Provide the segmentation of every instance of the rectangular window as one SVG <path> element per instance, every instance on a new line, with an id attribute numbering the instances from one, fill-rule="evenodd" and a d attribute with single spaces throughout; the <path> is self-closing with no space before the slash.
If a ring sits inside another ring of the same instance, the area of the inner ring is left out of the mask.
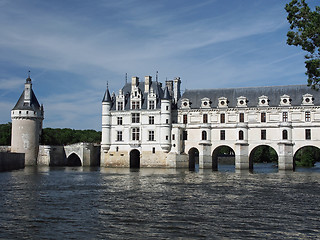
<path id="1" fill-rule="evenodd" d="M 220 140 L 225 140 L 225 130 L 220 130 Z"/>
<path id="2" fill-rule="evenodd" d="M 139 123 L 140 121 L 140 114 L 138 113 L 132 113 L 132 123 Z"/>
<path id="3" fill-rule="evenodd" d="M 261 114 L 261 122 L 266 122 L 266 114 L 267 113 L 263 112 Z"/>
<path id="4" fill-rule="evenodd" d="M 311 114 L 308 110 L 306 113 L 305 111 L 305 120 L 306 122 L 310 122 L 311 120 Z"/>
<path id="5" fill-rule="evenodd" d="M 208 114 L 203 114 L 203 123 L 208 123 Z"/>
<path id="6" fill-rule="evenodd" d="M 149 124 L 154 124 L 154 116 L 149 116 Z"/>
<path id="7" fill-rule="evenodd" d="M 149 109 L 155 109 L 155 106 L 154 101 L 149 101 Z"/>
<path id="8" fill-rule="evenodd" d="M 240 113 L 239 116 L 239 122 L 244 122 L 244 113 Z"/>
<path id="9" fill-rule="evenodd" d="M 175 140 L 175 134 L 172 134 L 172 140 Z"/>
<path id="10" fill-rule="evenodd" d="M 117 125 L 122 125 L 123 124 L 122 117 L 117 117 Z"/>
<path id="11" fill-rule="evenodd" d="M 166 110 L 169 110 L 169 106 L 166 106 Z"/>
<path id="12" fill-rule="evenodd" d="M 117 131 L 117 141 L 123 141 L 122 136 L 122 131 Z"/>
<path id="13" fill-rule="evenodd" d="M 155 141 L 154 135 L 154 131 L 149 131 L 149 139 L 147 140 L 151 141 Z"/>
<path id="14" fill-rule="evenodd" d="M 123 110 L 123 102 L 118 102 L 118 105 L 117 103 L 118 110 Z"/>
<path id="15" fill-rule="evenodd" d="M 187 124 L 187 114 L 184 114 L 183 117 L 183 124 Z"/>
<path id="16" fill-rule="evenodd" d="M 154 155 L 155 151 L 155 147 L 152 148 L 152 152 Z"/>
<path id="17" fill-rule="evenodd" d="M 132 101 L 132 109 L 140 109 L 140 105 L 139 101 Z"/>
<path id="18" fill-rule="evenodd" d="M 166 124 L 169 124 L 169 119 L 166 119 Z"/>
<path id="19" fill-rule="evenodd" d="M 311 140 L 311 129 L 305 129 L 305 139 L 307 140 Z"/>
<path id="20" fill-rule="evenodd" d="M 266 130 L 261 130 L 261 140 L 266 140 Z"/>
<path id="21" fill-rule="evenodd" d="M 220 115 L 220 123 L 225 123 L 225 114 L 223 113 L 221 114 Z"/>
<path id="22" fill-rule="evenodd" d="M 132 128 L 132 140 L 135 141 L 140 140 L 140 129 L 138 128 Z"/>
<path id="23" fill-rule="evenodd" d="M 288 120 L 288 112 L 283 112 L 282 115 L 283 122 L 287 122 Z"/>
<path id="24" fill-rule="evenodd" d="M 188 135 L 187 131 L 183 131 L 183 135 L 182 138 L 183 140 L 187 140 L 188 136 Z"/>

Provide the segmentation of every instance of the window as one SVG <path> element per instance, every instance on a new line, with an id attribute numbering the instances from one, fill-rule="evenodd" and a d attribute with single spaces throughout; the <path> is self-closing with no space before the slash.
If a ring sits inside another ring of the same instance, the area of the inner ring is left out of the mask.
<path id="1" fill-rule="evenodd" d="M 132 140 L 134 140 L 135 141 L 140 139 L 140 129 L 138 128 L 132 128 Z"/>
<path id="2" fill-rule="evenodd" d="M 282 115 L 283 122 L 287 122 L 288 120 L 288 112 L 283 112 Z"/>
<path id="3" fill-rule="evenodd" d="M 221 123 L 225 123 L 225 114 L 223 113 L 221 114 L 220 115 L 220 121 Z"/>
<path id="4" fill-rule="evenodd" d="M 239 140 L 244 140 L 244 133 L 241 129 L 239 132 Z"/>
<path id="5" fill-rule="evenodd" d="M 169 106 L 166 106 L 166 110 L 169 110 Z"/>
<path id="6" fill-rule="evenodd" d="M 118 102 L 118 105 L 117 103 L 118 110 L 123 110 L 123 102 Z"/>
<path id="7" fill-rule="evenodd" d="M 208 123 L 208 114 L 203 114 L 203 123 Z"/>
<path id="8" fill-rule="evenodd" d="M 166 119 L 166 124 L 169 124 L 169 119 Z"/>
<path id="9" fill-rule="evenodd" d="M 117 141 L 123 141 L 122 136 L 122 131 L 117 131 Z"/>
<path id="10" fill-rule="evenodd" d="M 140 109 L 140 106 L 139 101 L 132 101 L 132 109 Z"/>
<path id="11" fill-rule="evenodd" d="M 239 122 L 244 122 L 244 113 L 240 113 L 239 116 Z"/>
<path id="12" fill-rule="evenodd" d="M 202 140 L 207 140 L 207 132 L 206 131 L 202 131 Z"/>
<path id="13" fill-rule="evenodd" d="M 172 134 L 172 140 L 175 140 L 175 134 Z"/>
<path id="14" fill-rule="evenodd" d="M 149 124 L 154 124 L 154 116 L 149 116 Z"/>
<path id="15" fill-rule="evenodd" d="M 283 140 L 287 140 L 288 138 L 288 134 L 287 130 L 283 130 L 282 133 L 282 138 Z"/>
<path id="16" fill-rule="evenodd" d="M 132 123 L 139 123 L 140 121 L 140 114 L 138 113 L 132 113 Z"/>
<path id="17" fill-rule="evenodd" d="M 154 101 L 149 101 L 149 109 L 155 109 L 155 106 Z"/>
<path id="18" fill-rule="evenodd" d="M 305 139 L 307 140 L 311 140 L 311 129 L 305 129 Z"/>
<path id="19" fill-rule="evenodd" d="M 183 117 L 183 123 L 186 124 L 187 124 L 187 114 L 184 114 Z"/>
<path id="20" fill-rule="evenodd" d="M 169 140 L 169 136 L 167 134 L 166 136 L 166 140 Z"/>
<path id="21" fill-rule="evenodd" d="M 122 117 L 117 117 L 117 125 L 122 125 L 123 124 Z"/>
<path id="22" fill-rule="evenodd" d="M 266 130 L 261 130 L 261 140 L 266 140 Z"/>
<path id="23" fill-rule="evenodd" d="M 310 122 L 311 120 L 311 114 L 308 110 L 306 113 L 305 111 L 305 120 L 306 122 Z"/>
<path id="24" fill-rule="evenodd" d="M 220 140 L 225 140 L 225 130 L 220 130 Z"/>
<path id="25" fill-rule="evenodd" d="M 154 135 L 154 131 L 149 131 L 149 139 L 147 140 L 151 141 L 155 141 Z"/>
<path id="26" fill-rule="evenodd" d="M 266 122 L 266 114 L 267 113 L 263 112 L 261 114 L 261 122 Z"/>
<path id="27" fill-rule="evenodd" d="M 154 155 L 155 151 L 155 147 L 152 148 L 152 152 Z"/>
<path id="28" fill-rule="evenodd" d="M 183 131 L 183 135 L 182 138 L 183 140 L 187 140 L 188 135 L 187 132 L 188 131 Z"/>

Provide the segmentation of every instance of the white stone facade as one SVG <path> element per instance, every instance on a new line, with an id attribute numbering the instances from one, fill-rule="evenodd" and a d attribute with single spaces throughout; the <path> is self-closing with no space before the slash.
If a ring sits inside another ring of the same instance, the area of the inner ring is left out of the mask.
<path id="1" fill-rule="evenodd" d="M 255 148 L 262 145 L 270 146 L 275 150 L 278 156 L 278 169 L 294 169 L 293 155 L 303 146 L 313 146 L 320 147 L 320 93 L 305 86 L 280 86 L 256 88 L 217 89 L 197 90 L 186 90 L 180 98 L 180 78 L 167 82 L 164 88 L 159 82 L 152 82 L 151 77 L 147 76 L 144 82 L 139 83 L 139 78 L 134 77 L 131 84 L 127 84 L 119 91 L 119 95 L 111 98 L 108 88 L 103 100 L 102 121 L 101 166 L 110 167 L 164 167 L 171 168 L 188 167 L 191 154 L 199 154 L 199 168 L 212 168 L 215 164 L 215 150 L 222 146 L 228 146 L 235 152 L 235 169 L 247 169 L 251 168 L 250 155 Z"/>

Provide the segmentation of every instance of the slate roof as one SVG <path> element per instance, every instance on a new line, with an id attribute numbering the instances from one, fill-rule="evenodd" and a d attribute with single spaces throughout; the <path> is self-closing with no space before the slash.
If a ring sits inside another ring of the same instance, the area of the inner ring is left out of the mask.
<path id="1" fill-rule="evenodd" d="M 164 95 L 164 91 L 162 88 L 161 83 L 154 81 L 152 81 L 150 85 L 150 89 L 152 88 L 154 93 L 156 94 L 156 109 L 161 108 L 161 99 L 162 99 Z M 123 94 L 125 97 L 125 104 L 124 109 L 126 110 L 130 110 L 130 102 L 132 85 L 131 82 L 130 83 L 126 83 L 124 87 L 122 89 Z M 142 96 L 142 104 L 141 109 L 147 109 L 148 93 L 144 93 L 145 87 L 145 82 L 139 82 L 138 84 L 138 88 L 140 89 Z M 111 110 L 116 110 L 116 103 L 115 105 L 116 98 L 112 99 L 113 104 L 111 108 Z"/>
<path id="2" fill-rule="evenodd" d="M 20 97 L 18 101 L 12 110 L 30 110 L 35 111 L 40 109 L 40 105 L 32 89 L 31 90 L 31 99 L 30 106 L 28 105 L 24 105 L 24 90 Z"/>
<path id="3" fill-rule="evenodd" d="M 181 107 L 181 98 L 187 98 L 191 103 L 191 108 L 200 108 L 201 104 L 201 99 L 206 97 L 210 99 L 212 108 L 217 108 L 218 104 L 218 98 L 222 97 L 226 97 L 228 100 L 228 108 L 237 107 L 237 97 L 243 96 L 247 98 L 247 107 L 258 107 L 258 101 L 260 96 L 267 96 L 269 100 L 269 106 L 274 107 L 279 106 L 280 101 L 280 97 L 284 95 L 289 95 L 291 100 L 291 106 L 301 106 L 302 100 L 302 96 L 308 93 L 313 95 L 314 101 L 314 105 L 320 105 L 320 92 L 312 89 L 306 85 L 290 85 L 288 86 L 277 86 L 255 87 L 231 88 L 211 89 L 186 90 L 178 102 L 178 107 Z"/>

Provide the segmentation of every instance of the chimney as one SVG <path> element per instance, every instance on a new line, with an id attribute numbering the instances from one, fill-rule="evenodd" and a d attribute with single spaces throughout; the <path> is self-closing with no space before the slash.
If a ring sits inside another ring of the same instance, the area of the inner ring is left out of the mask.
<path id="1" fill-rule="evenodd" d="M 174 81 L 173 79 L 174 85 L 174 90 L 173 88 L 174 94 L 173 93 L 174 102 L 177 103 L 181 96 L 180 92 L 180 88 L 181 82 L 180 77 L 175 77 Z"/>
<path id="2" fill-rule="evenodd" d="M 152 81 L 152 77 L 150 76 L 145 76 L 145 93 L 148 93 L 150 89 L 150 86 Z"/>
<path id="3" fill-rule="evenodd" d="M 138 86 L 139 82 L 139 77 L 132 77 L 132 87 L 134 87 Z"/>

